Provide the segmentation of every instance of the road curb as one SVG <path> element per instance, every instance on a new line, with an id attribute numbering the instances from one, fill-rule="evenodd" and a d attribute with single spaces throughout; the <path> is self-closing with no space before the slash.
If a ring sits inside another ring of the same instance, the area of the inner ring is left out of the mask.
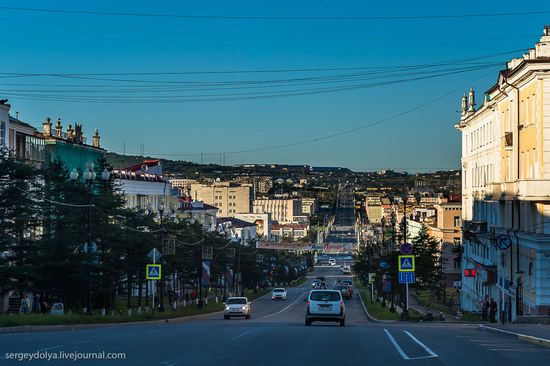
<path id="1" fill-rule="evenodd" d="M 485 329 L 494 332 L 516 336 L 519 339 L 532 343 L 544 346 L 550 348 L 550 340 L 524 334 L 505 330 L 500 329 L 484 325 L 479 325 L 477 326 L 481 329 Z"/>
<path id="2" fill-rule="evenodd" d="M 360 291 L 358 291 L 359 298 L 365 314 L 368 320 L 375 323 L 392 323 L 397 321 L 391 320 L 380 320 L 376 318 L 375 318 L 369 313 L 361 295 Z"/>

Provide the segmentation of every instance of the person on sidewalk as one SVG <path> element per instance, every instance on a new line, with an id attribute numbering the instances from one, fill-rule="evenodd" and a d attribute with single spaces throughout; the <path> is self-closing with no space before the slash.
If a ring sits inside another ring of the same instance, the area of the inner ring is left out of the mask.
<path id="1" fill-rule="evenodd" d="M 20 315 L 25 315 L 29 313 L 30 306 L 30 302 L 28 298 L 26 293 L 23 293 L 21 300 L 21 302 L 19 312 Z"/>
<path id="2" fill-rule="evenodd" d="M 481 304 L 482 312 L 482 321 L 487 321 L 488 319 L 488 313 L 490 305 L 489 298 L 486 294 L 484 301 L 483 299 Z"/>
<path id="3" fill-rule="evenodd" d="M 490 305 L 489 304 L 490 310 L 490 322 L 494 323 L 496 320 L 497 307 L 498 307 L 497 303 L 494 298 L 491 298 Z"/>

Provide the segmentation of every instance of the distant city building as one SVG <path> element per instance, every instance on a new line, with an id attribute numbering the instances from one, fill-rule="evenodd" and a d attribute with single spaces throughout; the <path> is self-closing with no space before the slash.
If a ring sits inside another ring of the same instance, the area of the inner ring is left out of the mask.
<path id="1" fill-rule="evenodd" d="M 194 179 L 183 178 L 171 177 L 169 180 L 173 187 L 179 189 L 181 194 L 184 195 L 190 195 L 191 189 L 191 185 L 196 183 L 197 185 L 198 181 Z"/>
<path id="2" fill-rule="evenodd" d="M 217 182 L 210 184 L 191 184 L 191 198 L 195 200 L 201 201 L 207 204 L 217 207 L 220 215 L 226 216 L 237 213 L 251 213 L 250 206 L 252 190 L 250 186 L 245 186 L 227 182 Z"/>
<path id="3" fill-rule="evenodd" d="M 429 234 L 440 241 L 443 261 L 442 266 L 442 271 L 444 283 L 447 287 L 453 287 L 457 281 L 461 281 L 461 261 L 460 246 L 462 239 L 462 220 L 461 216 L 462 206 L 461 202 L 455 202 L 451 203 L 443 203 L 434 205 L 437 213 L 436 220 L 434 224 L 429 225 Z"/>
<path id="4" fill-rule="evenodd" d="M 319 209 L 318 204 L 318 200 L 315 198 L 301 198 L 302 204 L 302 213 L 307 216 L 315 215 L 318 211 Z"/>
<path id="5" fill-rule="evenodd" d="M 232 217 L 218 217 L 217 220 L 218 230 L 227 233 L 230 238 L 235 239 L 247 241 L 254 240 L 258 239 L 257 234 L 257 228 L 255 224 L 251 222 L 249 222 Z"/>
<path id="6" fill-rule="evenodd" d="M 295 241 L 307 236 L 308 226 L 300 224 L 273 224 L 271 229 L 272 237 L 279 241 L 284 241 L 285 239 Z"/>
<path id="7" fill-rule="evenodd" d="M 160 160 L 145 160 L 144 162 L 133 165 L 123 169 L 113 169 L 113 177 L 119 181 L 126 198 L 126 207 L 131 208 L 147 209 L 159 216 L 158 208 L 161 203 L 164 210 L 163 214 L 167 215 L 174 215 L 179 205 L 177 192 L 174 192 L 170 183 L 167 178 L 162 175 L 162 166 Z"/>
<path id="8" fill-rule="evenodd" d="M 499 303 L 498 310 L 505 321 L 520 321 L 531 316 L 547 316 L 550 311 L 550 263 L 548 259 L 550 243 L 550 225 L 547 220 L 550 215 L 550 80 L 550 26 L 546 26 L 542 37 L 538 43 L 521 57 L 508 61 L 506 69 L 499 73 L 497 83 L 485 93 L 482 105 L 476 109 L 473 89 L 463 96 L 461 118 L 456 127 L 462 132 L 462 184 L 463 252 L 462 269 L 476 269 L 476 277 L 462 277 L 461 305 L 464 310 L 479 311 L 481 300 L 488 296 L 496 299 Z"/>
<path id="9" fill-rule="evenodd" d="M 272 221 L 270 213 L 248 213 L 238 214 L 236 213 L 231 215 L 236 218 L 247 222 L 251 222 L 255 224 L 257 232 L 257 237 L 261 240 L 265 240 L 269 241 L 271 238 L 271 221 Z"/>
<path id="10" fill-rule="evenodd" d="M 203 229 L 209 231 L 213 231 L 217 230 L 217 220 L 218 208 L 204 203 L 199 201 L 193 201 L 189 202 L 185 201 L 180 201 L 177 216 L 186 219 L 191 219 L 195 220 L 202 225 Z"/>
<path id="11" fill-rule="evenodd" d="M 279 223 L 290 223 L 295 222 L 297 216 L 302 216 L 302 201 L 298 198 L 285 198 L 277 199 L 261 198 L 253 201 L 253 213 L 271 213 L 273 220 Z"/>

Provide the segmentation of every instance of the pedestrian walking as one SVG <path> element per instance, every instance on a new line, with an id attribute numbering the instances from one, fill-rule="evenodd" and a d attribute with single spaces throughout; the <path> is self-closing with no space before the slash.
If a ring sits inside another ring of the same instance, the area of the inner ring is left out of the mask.
<path id="1" fill-rule="evenodd" d="M 495 321 L 496 323 L 496 317 L 497 309 L 498 305 L 494 298 L 491 298 L 490 305 L 489 304 L 490 312 L 490 322 L 494 323 Z"/>
<path id="2" fill-rule="evenodd" d="M 481 304 L 482 312 L 482 321 L 487 321 L 488 319 L 488 314 L 490 305 L 488 296 L 486 296 L 484 300 L 483 299 Z"/>
<path id="3" fill-rule="evenodd" d="M 29 313 L 30 306 L 30 302 L 28 298 L 26 293 L 23 293 L 21 300 L 21 302 L 19 312 L 20 315 L 25 315 Z"/>

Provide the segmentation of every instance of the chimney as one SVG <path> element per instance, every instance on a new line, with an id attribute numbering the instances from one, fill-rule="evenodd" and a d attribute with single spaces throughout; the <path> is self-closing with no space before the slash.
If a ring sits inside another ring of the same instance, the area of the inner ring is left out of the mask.
<path id="1" fill-rule="evenodd" d="M 472 87 L 471 86 L 469 91 L 468 98 L 468 112 L 471 113 L 475 112 L 474 106 L 476 105 L 475 101 L 475 97 L 474 92 Z"/>
<path id="2" fill-rule="evenodd" d="M 62 129 L 61 120 L 62 119 L 58 118 L 57 119 L 55 130 L 55 137 L 62 138 Z"/>
<path id="3" fill-rule="evenodd" d="M 43 133 L 45 137 L 51 137 L 51 125 L 52 127 L 51 119 L 48 117 L 43 123 Z"/>
<path id="4" fill-rule="evenodd" d="M 95 132 L 93 138 L 93 147 L 100 148 L 100 137 L 98 129 L 96 127 Z"/>

